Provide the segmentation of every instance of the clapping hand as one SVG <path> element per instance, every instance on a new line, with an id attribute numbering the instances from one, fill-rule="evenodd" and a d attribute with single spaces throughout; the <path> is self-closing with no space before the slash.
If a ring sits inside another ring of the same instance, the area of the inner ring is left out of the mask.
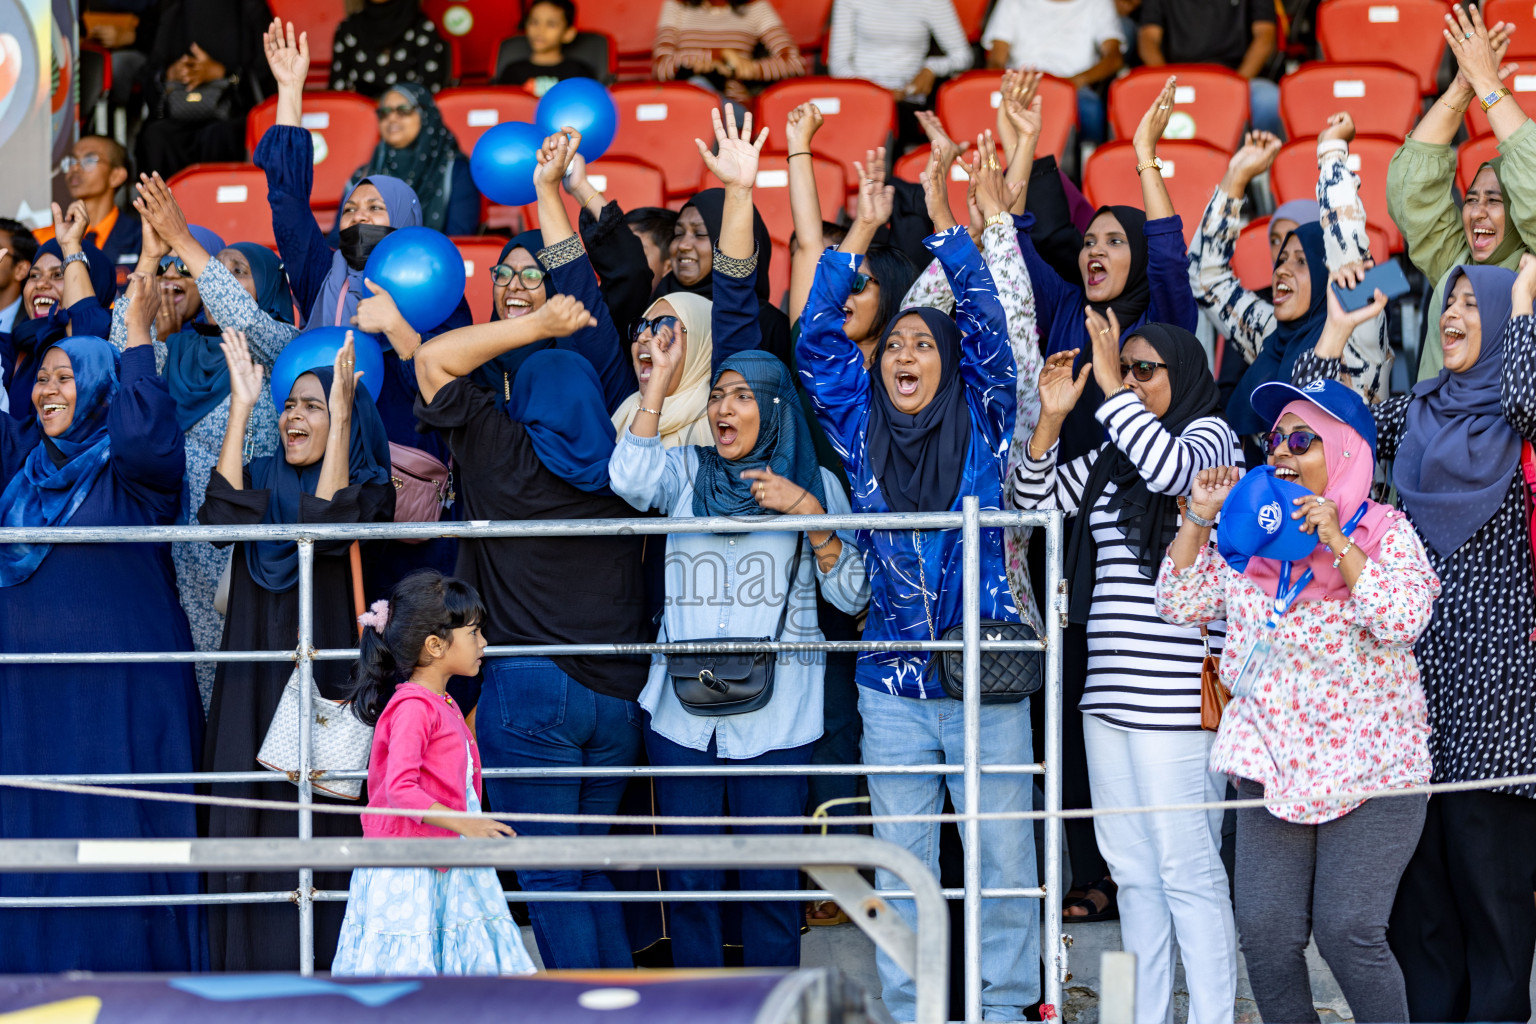
<path id="1" fill-rule="evenodd" d="M 1088 305 L 1085 309 L 1085 327 L 1092 341 L 1093 349 L 1093 367 L 1095 378 L 1103 394 L 1108 397 L 1120 389 L 1125 380 L 1120 361 L 1121 351 L 1120 340 L 1121 330 L 1116 313 L 1112 308 L 1107 311 L 1107 318 Z"/>
<path id="2" fill-rule="evenodd" d="M 336 432 L 339 426 L 350 422 L 357 383 L 363 376 L 362 370 L 355 370 L 355 349 L 353 332 L 347 331 L 344 343 L 338 351 L 333 366 L 333 379 L 328 399 L 332 433 Z"/>
<path id="3" fill-rule="evenodd" d="M 136 187 L 139 194 L 132 202 L 146 228 L 152 228 L 155 235 L 171 248 L 178 248 L 187 242 L 194 241 L 185 216 L 173 194 L 157 171 L 153 176 L 141 174 L 141 179 Z"/>
<path id="4" fill-rule="evenodd" d="M 249 411 L 260 398 L 264 377 L 263 368 L 252 359 L 244 332 L 227 329 L 222 332 L 220 347 L 224 355 L 229 372 L 230 382 L 231 408 Z"/>
<path id="5" fill-rule="evenodd" d="M 753 116 L 749 113 L 743 116 L 742 129 L 738 132 L 734 117 L 727 122 L 722 121 L 720 110 L 717 106 L 711 110 L 712 125 L 714 130 L 717 152 L 712 154 L 701 138 L 695 140 L 701 156 L 707 166 L 723 186 L 749 189 L 754 186 L 760 154 L 769 134 L 769 129 L 764 127 L 754 143 L 752 139 Z"/>
<path id="6" fill-rule="evenodd" d="M 1004 167 L 999 157 L 992 132 L 988 130 L 978 137 L 969 173 L 975 185 L 976 204 L 979 212 L 986 219 L 1010 208 L 1022 189 L 1022 184 L 1009 185 L 1006 181 Z"/>
<path id="7" fill-rule="evenodd" d="M 125 295 L 127 306 L 126 318 L 130 344 L 142 344 L 152 341 L 151 329 L 156 323 L 161 303 L 161 295 L 158 283 L 152 275 L 136 272 L 130 275 Z"/>
<path id="8" fill-rule="evenodd" d="M 1441 32 L 1456 59 L 1462 80 L 1468 83 L 1478 95 L 1498 89 L 1498 83 L 1514 70 L 1514 65 L 1501 66 L 1503 53 L 1496 37 L 1499 29 L 1503 29 L 1503 49 L 1507 49 L 1508 26 L 1496 25 L 1492 30 L 1485 24 L 1477 8 L 1466 9 L 1458 3 L 1444 16 L 1446 26 Z"/>
<path id="9" fill-rule="evenodd" d="M 1195 477 L 1188 503 L 1189 511 L 1206 519 L 1216 519 L 1232 489 L 1243 476 L 1244 470 L 1234 466 L 1218 466 L 1199 471 Z"/>
<path id="10" fill-rule="evenodd" d="M 1039 376 L 1038 388 L 1041 407 L 1041 419 L 1053 421 L 1059 424 L 1072 410 L 1084 392 L 1091 366 L 1086 364 L 1074 374 L 1072 369 L 1080 350 L 1074 349 L 1055 353 L 1046 360 Z"/>

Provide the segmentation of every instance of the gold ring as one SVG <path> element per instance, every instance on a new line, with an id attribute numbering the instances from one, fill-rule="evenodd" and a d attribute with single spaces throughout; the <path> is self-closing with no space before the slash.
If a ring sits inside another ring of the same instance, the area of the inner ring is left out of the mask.
<path id="1" fill-rule="evenodd" d="M 1109 336 L 1110 332 L 1108 329 L 1100 329 L 1100 336 Z"/>

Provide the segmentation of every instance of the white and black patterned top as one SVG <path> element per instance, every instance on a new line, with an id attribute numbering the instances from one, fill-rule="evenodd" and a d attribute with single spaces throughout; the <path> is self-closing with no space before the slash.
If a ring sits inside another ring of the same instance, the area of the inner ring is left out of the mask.
<path id="1" fill-rule="evenodd" d="M 1449 557 L 1443 556 L 1426 544 L 1430 562 L 1443 587 L 1431 622 L 1415 648 L 1428 703 L 1432 731 L 1429 742 L 1435 782 L 1468 781 L 1536 773 L 1536 644 L 1531 638 L 1536 626 L 1536 582 L 1522 472 L 1517 466 L 1502 504 L 1489 521 Z M 1536 440 L 1536 319 L 1521 316 L 1512 318 L 1506 330 L 1502 406 L 1506 419 L 1525 440 Z M 1404 433 L 1409 396 L 1399 396 L 1372 408 L 1378 431 L 1378 462 L 1394 459 Z M 1337 375 L 1339 360 L 1313 360 L 1322 377 Z M 1499 791 L 1536 799 L 1536 786 L 1502 787 Z"/>
<path id="2" fill-rule="evenodd" d="M 1089 656 L 1086 686 L 1078 709 L 1116 727 L 1138 730 L 1196 731 L 1200 729 L 1200 676 L 1205 647 L 1198 626 L 1173 626 L 1155 611 L 1155 580 L 1142 572 L 1108 504 L 1116 489 L 1111 480 L 1088 517 L 1096 546 L 1096 579 L 1087 629 Z M 1075 516 L 1092 467 L 1109 443 L 1118 446 L 1137 465 L 1151 492 L 1187 496 L 1198 471 L 1219 465 L 1242 465 L 1241 447 L 1230 427 L 1218 416 L 1197 419 L 1176 436 L 1169 433 L 1132 392 L 1123 392 L 1106 400 L 1095 413 L 1111 439 L 1103 446 L 1059 468 L 1056 462 L 1059 443 L 1036 461 L 1029 452 L 1016 464 L 1010 481 L 1013 503 L 1020 509 L 1057 508 Z M 1212 653 L 1221 653 L 1226 624 L 1215 621 L 1207 626 Z"/>
<path id="3" fill-rule="evenodd" d="M 368 49 L 348 29 L 348 19 L 339 25 L 334 38 L 329 89 L 357 92 L 369 97 L 379 97 L 399 82 L 415 82 L 435 93 L 448 84 L 451 72 L 451 54 L 433 22 L 424 15 L 401 38 L 380 49 Z"/>

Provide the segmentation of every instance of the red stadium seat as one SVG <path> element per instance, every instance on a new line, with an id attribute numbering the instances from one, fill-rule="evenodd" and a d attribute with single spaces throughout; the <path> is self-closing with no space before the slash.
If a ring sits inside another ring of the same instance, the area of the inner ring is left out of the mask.
<path id="1" fill-rule="evenodd" d="M 1360 136 L 1350 145 L 1349 166 L 1360 178 L 1360 197 L 1365 209 L 1368 223 L 1378 226 L 1385 234 L 1390 252 L 1403 251 L 1404 243 L 1400 232 L 1387 213 L 1386 182 L 1388 164 L 1401 143 L 1396 139 Z M 1293 140 L 1281 148 L 1270 171 L 1270 186 L 1277 204 L 1296 199 L 1315 198 L 1318 175 L 1315 138 Z"/>
<path id="2" fill-rule="evenodd" d="M 974 43 L 979 41 L 984 28 L 985 21 L 988 10 L 991 5 L 991 0 L 953 0 L 953 4 L 969 41 Z"/>
<path id="3" fill-rule="evenodd" d="M 1458 189 L 1464 193 L 1470 185 L 1478 169 L 1485 163 L 1499 156 L 1496 137 L 1492 133 L 1467 140 L 1458 149 L 1456 182 Z"/>
<path id="4" fill-rule="evenodd" d="M 937 92 L 935 110 L 946 129 L 956 141 L 968 140 L 974 142 L 976 136 L 989 129 L 995 130 L 997 111 L 1001 101 L 1000 84 L 1003 72 L 983 70 L 968 72 L 942 85 Z M 1067 80 L 1046 76 L 1039 87 L 1042 104 L 1043 132 L 1036 149 L 1039 155 L 1053 155 L 1060 159 L 1064 153 L 1077 123 L 1076 89 Z"/>
<path id="5" fill-rule="evenodd" d="M 1163 176 L 1176 212 L 1181 218 L 1186 242 L 1193 238 L 1205 208 L 1226 170 L 1230 155 L 1207 143 L 1194 140 L 1163 140 L 1157 149 L 1163 164 Z M 1130 141 L 1113 141 L 1100 146 L 1084 165 L 1083 188 L 1085 195 L 1094 206 L 1121 204 L 1143 208 L 1140 185 L 1135 170 L 1137 161 L 1133 145 Z"/>
<path id="6" fill-rule="evenodd" d="M 789 161 L 785 156 L 764 154 L 760 159 L 753 196 L 755 205 L 775 242 L 787 244 L 794 230 L 789 194 Z M 823 219 L 834 222 L 848 203 L 842 169 L 830 160 L 813 156 L 812 165 Z M 715 187 L 719 184 L 706 168 L 702 168 L 699 190 Z"/>
<path id="7" fill-rule="evenodd" d="M 311 64 L 306 87 L 323 89 L 328 81 L 335 30 L 346 15 L 344 0 L 272 0 L 270 7 L 274 16 L 286 22 L 292 22 L 296 33 L 306 33 L 311 56 Z"/>
<path id="8" fill-rule="evenodd" d="M 618 113 L 618 131 L 606 156 L 627 158 L 649 163 L 663 172 L 668 198 L 676 198 L 691 194 L 698 180 L 700 159 L 694 139 L 712 139 L 710 112 L 719 106 L 719 96 L 709 91 L 684 83 L 639 83 L 617 85 L 611 91 Z"/>
<path id="9" fill-rule="evenodd" d="M 819 52 L 824 45 L 828 32 L 832 0 L 795 0 L 791 3 L 775 5 L 777 10 L 787 30 L 802 51 Z"/>
<path id="10" fill-rule="evenodd" d="M 275 246 L 271 209 L 267 200 L 267 184 L 265 172 L 249 163 L 204 163 L 193 165 L 179 172 L 168 183 L 188 221 L 206 227 L 228 241 L 247 241 L 271 247 Z"/>
<path id="11" fill-rule="evenodd" d="M 1177 75 L 1173 112 L 1164 139 L 1197 139 L 1231 152 L 1239 146 L 1249 119 L 1249 85 L 1247 80 L 1222 66 L 1203 65 L 1171 65 L 1139 68 L 1112 82 L 1109 92 L 1109 118 L 1115 137 L 1130 140 L 1147 109 L 1157 96 L 1168 76 Z"/>
<path id="12" fill-rule="evenodd" d="M 482 134 L 490 128 L 508 121 L 533 122 L 538 100 L 518 86 L 483 86 L 444 89 L 436 95 L 435 101 L 449 130 L 453 133 L 465 155 L 470 155 Z"/>
<path id="13" fill-rule="evenodd" d="M 578 29 L 606 32 L 614 38 L 621 63 L 621 70 L 640 69 L 648 74 L 657 22 L 665 0 L 605 0 L 594 2 L 578 3 L 577 24 Z M 489 0 L 493 3 L 506 3 L 511 6 L 510 0 Z"/>
<path id="14" fill-rule="evenodd" d="M 489 236 L 457 237 L 452 239 L 463 258 L 466 278 L 465 300 L 475 322 L 483 323 L 490 319 L 493 285 L 490 270 L 496 263 L 501 250 L 508 239 Z"/>
<path id="15" fill-rule="evenodd" d="M 1318 6 L 1316 16 L 1317 38 L 1326 60 L 1332 63 L 1386 62 L 1416 75 L 1421 95 L 1435 93 L 1445 45 L 1442 33 L 1447 5 L 1439 0 L 1327 0 Z"/>
<path id="16" fill-rule="evenodd" d="M 966 201 L 970 180 L 963 160 L 957 160 L 951 167 L 949 174 L 948 193 L 952 212 L 958 222 L 967 222 L 968 216 Z M 893 176 L 904 181 L 919 183 L 921 174 L 930 159 L 931 146 L 924 145 L 909 152 L 898 159 L 893 168 Z"/>
<path id="17" fill-rule="evenodd" d="M 771 242 L 772 256 L 769 269 L 769 296 L 772 303 L 783 308 L 786 302 L 791 276 L 791 258 L 788 243 L 775 240 Z"/>
<path id="18" fill-rule="evenodd" d="M 1536 59 L 1536 6 L 1529 0 L 1483 0 L 1481 10 L 1485 23 L 1492 25 L 1501 21 L 1513 24 L 1517 29 L 1510 37 L 1510 45 L 1505 59 L 1509 61 L 1527 62 Z"/>
<path id="19" fill-rule="evenodd" d="M 826 121 L 813 143 L 814 152 L 842 166 L 850 193 L 857 188 L 856 174 L 852 166 L 854 160 L 863 160 L 868 150 L 887 145 L 896 127 L 896 105 L 890 92 L 874 83 L 862 80 L 811 77 L 778 82 L 757 97 L 754 131 L 765 125 L 771 129 L 766 152 L 786 153 L 785 125 L 788 112 L 802 103 L 815 102 Z"/>
<path id="20" fill-rule="evenodd" d="M 1358 133 L 1404 138 L 1420 115 L 1419 81 L 1409 72 L 1391 65 L 1310 63 L 1280 79 L 1280 112 L 1288 137 L 1295 138 L 1318 135 L 1325 126 L 1328 117 L 1342 111 L 1351 114 Z"/>
<path id="21" fill-rule="evenodd" d="M 493 66 L 500 43 L 504 38 L 518 33 L 522 17 L 522 5 L 508 0 L 422 0 L 422 10 L 435 24 L 444 40 L 448 43 L 452 56 L 452 76 L 454 80 L 485 81 L 487 68 Z"/>
<path id="22" fill-rule="evenodd" d="M 311 207 L 318 211 L 333 211 L 339 207 L 343 193 L 354 171 L 367 162 L 379 140 L 374 101 L 355 93 L 324 91 L 304 93 L 303 126 L 310 130 L 314 143 L 315 163 Z M 276 96 L 255 107 L 247 116 L 247 149 L 253 153 L 262 135 L 276 120 Z"/>
<path id="23" fill-rule="evenodd" d="M 1250 291 L 1257 291 L 1271 286 L 1273 273 L 1268 240 L 1269 216 L 1254 220 L 1241 229 L 1236 243 L 1231 266 L 1243 287 Z"/>
<path id="24" fill-rule="evenodd" d="M 1517 73 L 1506 80 L 1505 84 L 1511 89 L 1512 97 L 1528 115 L 1536 108 L 1536 74 Z M 1465 120 L 1469 139 L 1493 132 L 1487 116 L 1475 99 L 1469 104 Z"/>
<path id="25" fill-rule="evenodd" d="M 620 158 L 612 158 L 605 155 L 603 159 L 589 165 L 587 171 L 590 183 L 612 201 L 617 201 L 626 212 L 644 206 L 663 206 L 665 199 L 662 174 L 656 168 L 638 161 Z M 524 227 L 530 230 L 539 227 L 537 203 L 522 207 Z M 562 196 L 573 227 L 579 223 L 580 208 L 573 198 L 562 189 Z"/>

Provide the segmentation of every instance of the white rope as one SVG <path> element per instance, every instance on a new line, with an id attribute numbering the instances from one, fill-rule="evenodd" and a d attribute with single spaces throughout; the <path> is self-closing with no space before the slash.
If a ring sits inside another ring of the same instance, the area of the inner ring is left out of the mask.
<path id="1" fill-rule="evenodd" d="M 840 815 L 835 820 L 837 826 L 892 823 L 948 823 L 1092 818 L 1100 816 L 1279 807 L 1318 802 L 1336 804 L 1374 799 L 1508 788 L 1536 784 L 1536 773 L 1482 780 L 1442 783 L 1391 789 L 1358 790 L 1280 800 L 1253 798 L 1196 803 L 1043 811 L 1007 811 L 966 814 Z M 573 824 L 705 826 L 723 824 L 738 826 L 819 826 L 827 823 L 826 816 L 772 816 L 750 817 L 724 816 L 595 815 L 544 813 L 477 812 L 345 806 L 327 803 L 307 805 L 312 813 L 406 817 L 418 820 L 423 817 Z M 301 806 L 297 802 L 147 791 L 125 788 L 42 781 L 41 780 L 0 780 L 0 787 L 177 803 L 280 811 L 297 814 Z"/>

